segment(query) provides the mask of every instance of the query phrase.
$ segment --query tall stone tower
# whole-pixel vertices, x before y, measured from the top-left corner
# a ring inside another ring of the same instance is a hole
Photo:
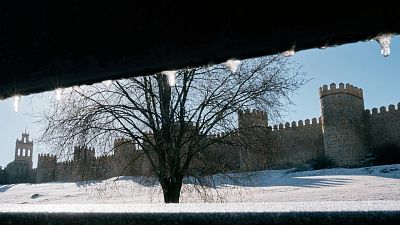
[[[25,132],[26,133],[22,133],[22,137],[21,140],[16,139],[15,156],[15,161],[19,161],[20,163],[25,164],[28,169],[32,169],[32,165],[33,147],[33,141],[30,141],[29,138],[29,134]]]
[[[33,141],[29,141],[29,134],[25,132],[26,133],[22,133],[22,137],[21,140],[17,139],[15,149],[15,160],[7,165],[7,183],[19,183],[34,182],[34,177],[32,176],[33,170],[32,166],[33,146]]]
[[[338,88],[333,82],[329,87],[325,85],[319,90],[321,106],[322,118],[322,127],[324,142],[325,157],[332,161],[335,166],[354,166],[361,165],[364,158],[368,151],[368,147],[366,127],[366,116],[364,108],[363,93],[362,89],[353,86],[349,84],[340,83]]]

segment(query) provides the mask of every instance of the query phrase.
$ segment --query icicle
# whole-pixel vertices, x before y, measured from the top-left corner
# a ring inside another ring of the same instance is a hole
[[[59,88],[55,90],[56,96],[56,100],[59,101],[61,100],[62,96],[63,89]]]
[[[176,82],[176,71],[163,71],[162,74],[166,75],[168,80],[169,85],[171,86],[175,86]]]
[[[19,111],[19,105],[21,97],[20,95],[16,95],[15,97],[14,95],[14,111],[17,112]]]
[[[227,61],[226,60],[225,65],[232,71],[230,72],[235,73],[237,71],[239,64],[240,66],[241,61],[240,60],[236,60],[232,59]]]
[[[102,81],[102,85],[103,83],[108,89],[113,83],[113,81],[111,80],[104,80],[106,81]]]
[[[383,34],[374,38],[374,40],[378,42],[380,44],[381,50],[381,54],[385,57],[389,56],[390,54],[390,45],[391,39],[393,35],[394,34]]]
[[[294,48],[291,49],[286,51],[281,54],[285,57],[289,57],[294,55],[295,53],[295,52]]]
[[[81,87],[76,85],[77,86],[73,86],[72,88],[74,91],[79,93],[83,93],[83,89]]]

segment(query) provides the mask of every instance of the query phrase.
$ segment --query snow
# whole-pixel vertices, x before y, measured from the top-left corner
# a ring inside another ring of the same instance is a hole
[[[102,81],[102,85],[103,83],[108,89],[113,83],[113,81],[111,80],[104,80],[106,81]]]
[[[400,201],[335,201],[328,204],[325,202],[286,202],[264,203],[229,203],[189,204],[79,204],[75,205],[67,204],[47,204],[35,205],[35,208],[30,205],[6,204],[0,204],[0,212],[38,213],[42,212],[51,213],[61,213],[65,212],[70,213],[149,213],[214,213],[239,213],[284,212],[350,212],[393,211],[400,211]]]
[[[288,50],[282,53],[283,56],[288,57],[293,56],[295,54],[295,50],[293,49],[289,49],[291,50]]]
[[[231,60],[227,60],[225,63],[225,65],[229,68],[232,73],[235,73],[237,70],[241,62],[240,60],[230,59]]]
[[[341,209],[356,207],[355,210],[365,209],[372,210],[384,207],[400,209],[400,164],[350,169],[340,168],[297,172],[293,169],[289,170],[269,170],[246,173],[229,174],[230,178],[234,177],[238,182],[226,179],[221,175],[215,176],[215,188],[208,187],[204,190],[190,183],[184,184],[182,192],[181,203],[190,203],[211,211],[226,210],[230,205],[242,206],[256,212],[258,206],[262,210],[270,209],[279,210],[295,210],[289,206],[296,202],[297,207],[304,206],[311,209],[317,208],[331,210],[329,207],[336,204]],[[0,211],[11,210],[18,203],[18,210],[24,209],[25,203],[30,210],[29,204],[43,204],[39,208],[52,209],[51,204],[83,204],[88,206],[77,206],[77,211],[82,207],[95,210],[95,204],[105,204],[102,209],[107,211],[107,207],[119,207],[123,210],[133,210],[125,204],[136,204],[135,210],[147,208],[140,204],[151,204],[150,208],[157,210],[158,205],[163,205],[163,198],[161,189],[157,182],[144,182],[141,177],[119,177],[101,181],[93,181],[72,183],[62,182],[54,182],[39,184],[0,185]],[[210,206],[201,206],[203,202],[212,203],[225,203],[222,208],[215,204],[205,204]],[[115,206],[106,206],[110,204]]]

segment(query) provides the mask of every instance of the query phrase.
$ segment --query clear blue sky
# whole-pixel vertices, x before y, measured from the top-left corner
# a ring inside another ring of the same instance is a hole
[[[344,45],[338,47],[323,49],[315,49],[298,52],[291,58],[304,67],[303,70],[312,80],[299,91],[293,98],[295,105],[290,107],[290,112],[282,118],[283,122],[311,118],[320,116],[320,109],[318,92],[318,88],[324,84],[337,83],[349,83],[364,89],[365,108],[369,108],[386,106],[400,102],[400,38],[396,37],[392,40],[391,51],[391,55],[386,58],[380,55],[380,46],[374,41],[362,42]],[[45,94],[22,97],[20,104],[20,110],[17,114],[13,110],[13,99],[9,99],[0,101],[0,166],[4,166],[13,160],[16,139],[21,137],[21,133],[27,128],[27,129],[34,141],[40,136],[40,128],[38,124],[33,123],[34,119],[29,116],[33,112],[37,112],[43,110],[46,105]],[[38,152],[44,152],[49,151],[43,146],[39,146],[36,141],[34,148],[34,160],[36,160]]]

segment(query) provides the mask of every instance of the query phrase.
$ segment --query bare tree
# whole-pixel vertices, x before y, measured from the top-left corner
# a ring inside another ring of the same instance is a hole
[[[135,141],[147,159],[154,175],[157,177],[162,187],[165,203],[178,203],[183,179],[200,159],[199,155],[222,138],[208,138],[212,133],[221,132],[229,133],[238,128],[235,123],[237,111],[244,108],[253,108],[276,113],[288,103],[290,94],[303,85],[305,81],[297,66],[288,59],[280,56],[269,56],[264,58],[244,60],[234,73],[224,64],[205,67],[181,69],[177,71],[176,84],[170,87],[166,76],[161,74],[139,77],[116,81],[109,87],[100,84],[84,88],[74,88],[61,102],[56,102],[54,110],[45,113],[42,118],[45,123],[43,135],[44,140],[49,143],[58,143],[55,149],[62,153],[66,151],[65,146],[72,146],[76,144],[90,145],[98,145],[100,141],[106,141],[116,137],[125,137]]]

